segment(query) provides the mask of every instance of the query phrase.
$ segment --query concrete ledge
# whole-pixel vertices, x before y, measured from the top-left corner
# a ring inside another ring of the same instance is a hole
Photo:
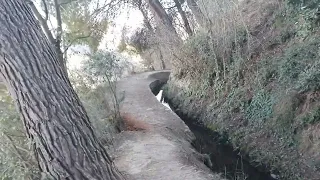
[[[118,92],[125,95],[124,101],[121,104],[121,113],[126,124],[133,127],[126,131],[122,132],[115,140],[115,163],[118,168],[128,176],[128,179],[147,180],[217,180],[223,179],[218,175],[212,173],[203,163],[200,154],[195,151],[191,144],[194,137],[192,133],[182,120],[173,112],[158,102],[152,91],[156,92],[159,87],[167,81],[170,73],[169,71],[158,71],[139,74],[126,78],[118,83]]]

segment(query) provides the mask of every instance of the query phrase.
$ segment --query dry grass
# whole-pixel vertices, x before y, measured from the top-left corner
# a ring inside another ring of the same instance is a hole
[[[255,56],[259,59],[259,54],[271,44],[267,39],[271,39],[278,34],[270,26],[273,19],[274,13],[280,6],[279,0],[264,1],[260,0],[256,1],[247,0],[238,2],[213,0],[199,0],[199,4],[207,19],[207,27],[200,29],[196,36],[191,38],[183,47],[174,52],[175,57],[173,63],[174,67],[174,73],[180,79],[184,77],[191,77],[204,78],[199,76],[204,74],[201,72],[213,72],[207,75],[209,78],[214,77],[217,79],[224,79],[225,82],[230,80],[227,79],[231,64],[237,63],[238,69],[245,71],[246,66],[251,66],[252,62],[246,62],[246,60],[251,59]]]
[[[306,94],[305,95],[305,99],[302,105],[299,110],[300,116],[301,117],[303,117],[300,123],[301,123],[305,126],[307,126],[300,132],[299,147],[299,151],[306,156],[310,158],[315,160],[320,161],[320,151],[319,153],[320,145],[320,121],[319,116],[317,113],[319,114],[320,100],[320,92],[318,91],[316,92],[310,92]]]
[[[299,149],[300,154],[304,157],[305,161],[305,165],[310,167],[314,167],[314,168],[319,170],[320,166],[320,150],[319,152],[320,146],[320,123],[317,124],[312,126],[310,126],[302,131],[301,134],[300,144]]]
[[[302,114],[309,111],[315,107],[319,106],[320,104],[320,91],[315,91],[317,92],[309,92],[305,94],[305,100],[302,107],[301,111],[301,115]]]
[[[312,157],[314,158],[318,158],[319,161],[320,159],[319,160],[320,154],[320,150],[319,152],[320,146],[320,123],[317,124],[313,126],[310,126],[303,130],[301,134],[301,143],[299,148],[301,153]]]

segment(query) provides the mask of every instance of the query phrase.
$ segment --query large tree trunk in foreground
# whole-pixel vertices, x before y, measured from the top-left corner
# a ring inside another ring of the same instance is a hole
[[[23,0],[0,0],[0,77],[5,83],[11,95],[15,101],[26,129],[28,137],[32,140],[36,156],[41,170],[48,173],[55,179],[82,180],[108,180],[123,179],[112,163],[111,159],[101,144],[97,139],[94,133],[86,113],[78,97],[72,87],[66,75],[59,64],[58,58],[53,46],[49,43],[29,8]]]

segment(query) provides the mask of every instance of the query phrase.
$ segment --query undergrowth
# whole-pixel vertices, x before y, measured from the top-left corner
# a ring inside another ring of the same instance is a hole
[[[24,131],[23,124],[18,115],[15,109],[13,102],[9,96],[4,86],[0,84],[0,148],[0,179],[6,180],[17,179],[36,179],[40,176],[37,165],[32,153],[29,141],[28,141]]]
[[[190,106],[194,107],[200,104],[203,105],[194,109],[189,114],[200,114],[202,121],[210,128],[221,133],[228,132],[234,146],[245,151],[257,162],[264,162],[273,170],[279,171],[282,179],[295,179],[312,178],[316,175],[311,162],[309,169],[299,163],[301,157],[299,152],[307,150],[301,148],[303,143],[300,139],[305,129],[320,124],[320,98],[319,94],[320,88],[320,55],[319,18],[318,0],[301,1],[297,0],[287,0],[277,7],[273,6],[273,13],[268,15],[264,25],[256,26],[258,33],[254,34],[254,28],[241,24],[232,23],[233,33],[217,33],[210,31],[201,31],[187,42],[179,55],[179,61],[173,73],[168,92],[177,93],[174,86],[185,90],[173,99],[180,102],[179,108],[183,109]],[[262,26],[270,27],[263,29],[258,29]],[[222,37],[223,41],[217,42]]]

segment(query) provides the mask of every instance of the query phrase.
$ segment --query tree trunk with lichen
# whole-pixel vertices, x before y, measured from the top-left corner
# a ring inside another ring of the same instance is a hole
[[[58,56],[52,44],[48,42],[39,25],[25,1],[21,0],[0,0],[0,78],[3,80],[16,104],[17,109],[20,113],[28,136],[32,141],[36,157],[39,163],[40,170],[47,173],[54,179],[85,180],[115,180],[124,178],[114,166],[111,159],[95,135],[88,117],[77,95],[73,89],[67,77],[59,63]]]

